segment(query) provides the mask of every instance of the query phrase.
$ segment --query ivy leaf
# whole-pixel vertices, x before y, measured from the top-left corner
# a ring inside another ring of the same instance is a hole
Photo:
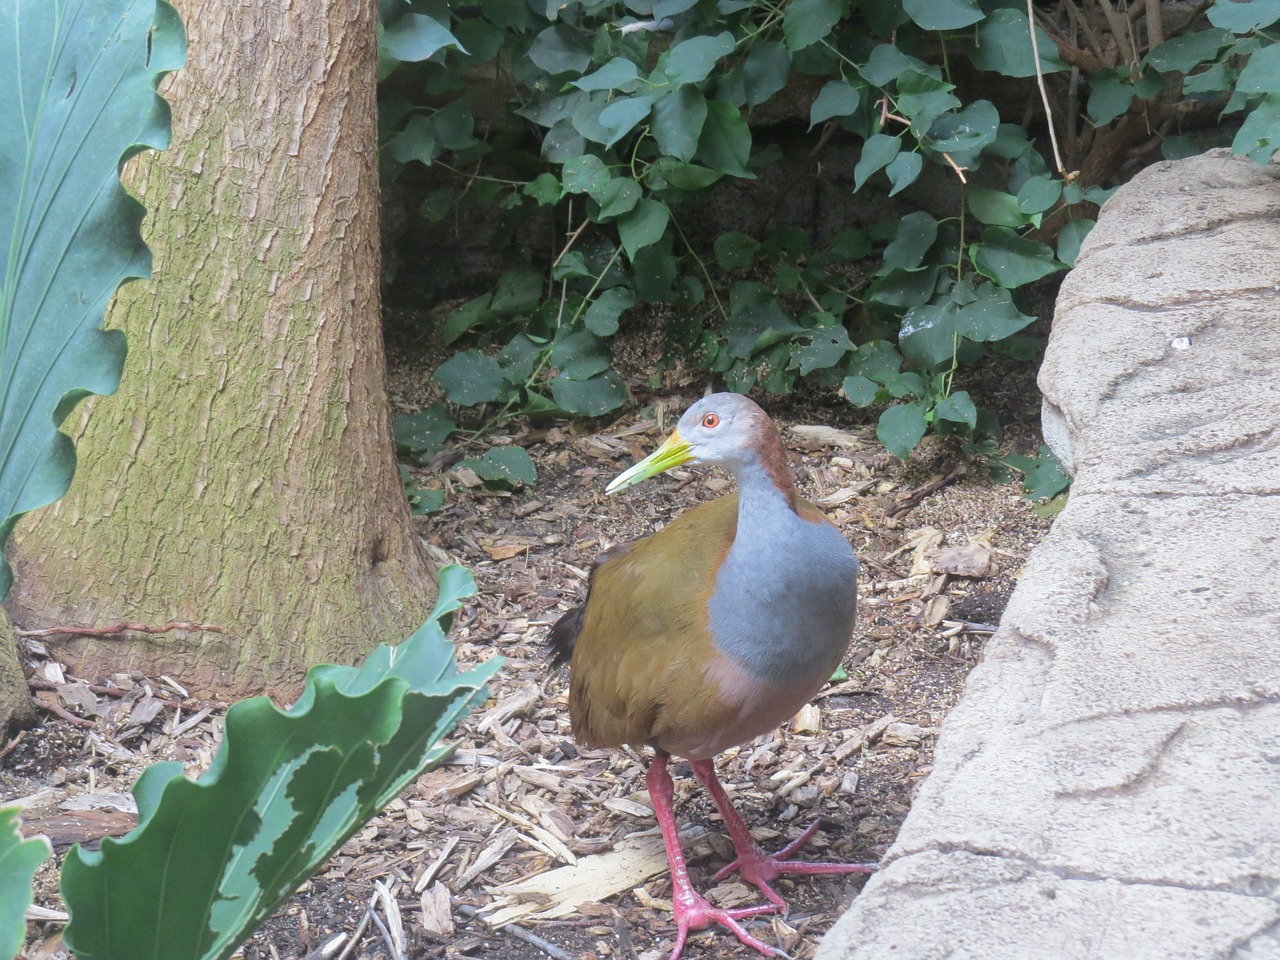
[[[1126,112],[1133,98],[1135,91],[1127,70],[1107,69],[1093,73],[1089,77],[1090,93],[1086,110],[1094,126],[1105,125]]]
[[[764,285],[753,281],[743,281],[734,284],[731,291],[729,320],[724,325],[723,332],[728,342],[728,350],[731,357],[743,359],[784,335],[805,332],[805,328],[798,325],[781,306],[775,293]]]
[[[728,102],[719,99],[707,102],[708,112],[695,158],[712,169],[741,178],[754,178],[746,166],[750,156],[751,138],[749,127],[738,109]]]
[[[982,19],[984,15],[976,0],[903,0],[903,10],[921,29],[934,31],[957,30],[975,23]]]
[[[635,300],[633,292],[625,287],[614,287],[600,293],[586,311],[584,317],[584,324],[588,330],[601,337],[609,337],[618,331],[620,314],[633,307]]]
[[[922,211],[915,211],[902,218],[893,239],[887,246],[882,257],[885,267],[912,270],[921,266],[925,255],[938,237],[938,221],[930,215]]]
[[[502,396],[506,382],[497,360],[473,350],[457,354],[446,361],[435,371],[433,378],[445,391],[449,401],[465,406],[471,406],[497,400]]]
[[[719,235],[714,242],[714,254],[718,265],[724,270],[729,271],[745,268],[752,263],[761,245],[758,241],[744,233],[736,231]]]
[[[971,431],[976,428],[978,415],[976,407],[967,391],[956,391],[936,405],[933,412],[935,419],[966,425]]]
[[[859,71],[861,77],[874,87],[885,87],[892,83],[909,71],[916,71],[940,79],[942,74],[938,68],[927,65],[922,61],[902,52],[895,44],[880,44],[873,48],[865,64]]]
[[[442,108],[431,118],[432,129],[437,145],[445,150],[458,150],[467,148],[477,143],[473,135],[474,120],[469,101],[464,98],[453,101]]]
[[[834,117],[842,117],[851,115],[857,110],[860,100],[860,90],[843,80],[833,80],[824,85],[811,107],[810,114],[810,131],[816,124]]]
[[[984,231],[980,243],[970,245],[970,255],[977,271],[1003,287],[1013,289],[1044,277],[1064,268],[1053,255],[1052,249],[1045,244],[1020,237],[1007,227],[995,226]]]
[[[605,146],[610,147],[632,130],[649,115],[653,102],[653,96],[646,95],[629,97],[616,100],[606,106],[598,115],[599,123],[606,132]]]
[[[571,330],[562,327],[554,342],[551,354],[552,363],[560,369],[560,375],[572,380],[585,380],[602,372],[609,367],[610,355],[604,340],[587,329]]]
[[[924,158],[918,154],[899,154],[893,158],[884,170],[893,188],[887,193],[892,197],[896,193],[900,193],[913,184],[924,167]]]
[[[911,119],[911,130],[918,138],[927,134],[937,119],[947,112],[957,109],[961,104],[952,92],[953,85],[920,70],[909,70],[898,76],[898,108],[904,116]]]
[[[504,379],[510,384],[523,384],[528,382],[531,377],[537,361],[547,348],[546,341],[540,338],[536,341],[524,333],[518,333],[500,351],[497,358],[503,372]]]
[[[881,414],[877,426],[877,437],[889,452],[903,461],[908,459],[911,452],[926,432],[927,424],[923,407],[918,403],[908,403],[891,406]]]
[[[966,188],[966,195],[969,209],[976,219],[985,224],[1012,227],[1022,226],[1029,222],[1028,217],[1020,211],[1017,197],[1010,194],[990,189],[973,183]]]
[[[713,36],[697,36],[681,41],[667,51],[658,69],[675,86],[700,83],[708,77],[718,61],[733,51],[735,45],[733,35],[727,31]]]
[[[976,164],[979,154],[995,140],[1000,120],[996,107],[987,99],[973,102],[958,112],[950,112],[942,115],[930,126],[928,149],[936,153],[946,153],[961,167],[970,167]]]
[[[790,56],[785,45],[776,41],[762,41],[752,46],[743,65],[743,79],[746,103],[749,108],[763,103],[785,87],[790,69]]]
[[[565,193],[593,193],[604,188],[612,179],[609,170],[600,158],[592,154],[586,154],[564,162],[561,173]]]
[[[719,171],[693,164],[683,162],[673,157],[664,156],[657,159],[649,168],[647,172],[646,181],[651,191],[672,190],[687,192],[694,192],[704,189],[722,178],[723,174]]]
[[[656,242],[663,236],[668,224],[670,216],[667,206],[659,201],[650,199],[641,199],[635,208],[617,220],[621,243],[629,258],[634,259],[637,251]]]
[[[441,449],[445,441],[457,429],[444,404],[436,403],[416,413],[397,416],[393,420],[393,431],[396,445],[407,453],[420,459],[429,458]]]
[[[638,69],[633,61],[620,57],[615,57],[595,71],[570,82],[571,86],[587,92],[602,90],[620,90],[631,93],[635,88],[639,77]]]
[[[925,368],[931,368],[951,360],[956,352],[959,335],[956,328],[956,313],[946,307],[933,304],[925,304],[909,308],[901,320],[899,340],[903,355],[911,362]]]
[[[452,47],[462,52],[467,52],[447,28],[432,17],[416,13],[408,13],[384,30],[379,45],[389,55],[402,62],[418,62],[427,60],[441,49]]]
[[[1048,174],[1027,179],[1019,188],[1017,194],[1018,209],[1023,213],[1029,215],[1045,212],[1057,202],[1062,193],[1062,182]]]
[[[387,142],[387,151],[394,160],[404,163],[417,161],[428,167],[440,152],[436,144],[433,124],[430,118],[419,116],[413,116],[404,127]]]
[[[563,193],[560,181],[551,173],[542,173],[534,180],[524,186],[522,193],[536,201],[540,207],[556,203],[562,198]]]
[[[876,134],[866,139],[854,170],[855,191],[860,189],[871,175],[886,166],[897,157],[901,148],[901,138],[884,134]]]
[[[542,156],[551,163],[563,163],[572,158],[583,154],[586,148],[586,140],[577,129],[572,118],[566,118],[556,122],[545,134],[542,145]]]
[[[693,159],[708,112],[706,99],[697,87],[686,86],[658,99],[654,105],[651,131],[659,147],[664,154],[686,162]]]
[[[1256,163],[1265,164],[1269,162],[1271,157],[1280,146],[1280,90],[1266,96],[1252,112],[1248,115],[1235,136],[1231,148],[1233,152],[1247,156]]]
[[[531,270],[523,268],[508,269],[498,278],[490,305],[494,313],[505,317],[509,317],[532,311],[541,300],[543,279],[541,275]]]
[[[548,74],[555,75],[566,73],[582,74],[591,63],[591,51],[581,44],[576,34],[566,26],[559,24],[554,24],[541,31],[530,46],[527,55],[533,63]]]
[[[552,394],[557,404],[568,413],[581,416],[596,417],[617,409],[627,402],[628,396],[625,386],[616,372],[610,369],[595,377],[580,381],[572,380],[562,376],[552,382]]]
[[[826,315],[830,323],[812,330],[810,342],[792,350],[792,367],[798,367],[801,376],[807,376],[815,370],[830,368],[839,363],[848,352],[854,349],[845,327],[835,321],[834,316]]]
[[[792,53],[806,48],[830,35],[844,13],[844,4],[839,0],[792,0],[785,8],[783,16],[783,31],[786,47]]]
[[[1023,78],[1036,75],[1036,65],[1033,57],[1027,18],[1024,11],[1012,9],[998,9],[990,12],[975,28],[975,42],[969,53],[970,62],[979,70],[993,71],[1008,77]],[[1040,56],[1041,72],[1046,74],[1069,69],[1068,65],[1060,60],[1056,46],[1044,30],[1036,26],[1037,45]]]
[[[968,339],[978,342],[988,342],[1006,339],[1033,322],[1035,318],[1021,313],[1014,304],[1009,290],[993,284],[985,284],[976,291],[972,301],[962,306],[956,314],[955,328],[958,333]]]
[[[592,192],[592,196],[600,206],[598,217],[601,220],[611,219],[634,209],[641,196],[641,189],[635,181],[624,177],[611,178],[603,187]]]
[[[527,451],[522,447],[513,444],[504,446],[493,447],[481,458],[460,461],[456,466],[470,469],[486,484],[508,489],[523,486],[533,486],[537,479],[536,467]]]
[[[1233,41],[1233,35],[1218,27],[1178,36],[1162,43],[1149,52],[1143,60],[1143,64],[1152,66],[1163,72],[1189,73],[1195,66],[1205,62],[1215,60],[1219,52]]]
[[[843,382],[842,390],[849,401],[858,407],[865,407],[875,402],[881,386],[863,375],[847,376]]]
[[[1280,18],[1280,0],[1219,0],[1209,7],[1208,18],[1211,24],[1238,34],[1246,34],[1271,24]]]
[[[1057,256],[1060,261],[1070,267],[1075,265],[1082,242],[1095,225],[1095,221],[1084,219],[1070,219],[1059,232]]]
[[[1274,44],[1255,51],[1241,71],[1235,87],[1236,91],[1242,93],[1267,94],[1280,90],[1280,44]]]

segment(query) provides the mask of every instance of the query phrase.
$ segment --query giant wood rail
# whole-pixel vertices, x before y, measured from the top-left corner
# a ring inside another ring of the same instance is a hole
[[[689,461],[720,465],[735,474],[739,493],[697,506],[651,536],[611,548],[593,565],[586,602],[560,618],[549,635],[555,663],[570,663],[570,712],[574,737],[585,746],[650,746],[656,754],[648,769],[647,784],[672,871],[674,913],[678,929],[672,960],[681,954],[688,932],[719,922],[744,943],[768,955],[785,956],[748,933],[739,919],[787,907],[770,882],[780,874],[867,872],[874,865],[813,863],[785,859],[811,836],[817,824],[775,856],[760,850],[716,777],[712,757],[784,723],[828,681],[847,649],[854,623],[858,561],[845,536],[812,505],[799,498],[778,432],[768,416],[747,397],[721,392],[694,402],[662,446],[608,484],[610,494]],[[675,827],[668,756],[685,756],[718,808],[735,847],[736,859],[716,877],[739,870],[771,903],[743,909],[717,909],[693,889]]]

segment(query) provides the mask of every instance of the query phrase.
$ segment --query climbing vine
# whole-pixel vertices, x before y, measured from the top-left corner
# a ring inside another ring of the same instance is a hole
[[[1000,424],[963,389],[962,366],[994,351],[1035,355],[1022,330],[1034,319],[1019,306],[1021,289],[1072,265],[1097,208],[1132,164],[1186,155],[1221,142],[1263,163],[1280,133],[1280,46],[1272,45],[1279,0],[1187,5],[979,0],[491,0],[467,7],[436,0],[383,0],[381,52],[384,178],[391,180],[420,164],[448,173],[426,195],[419,212],[429,223],[477,206],[496,211],[505,236],[516,238],[523,223],[552,212],[561,240],[542,260],[513,239],[511,265],[490,289],[444,317],[437,333],[455,352],[433,375],[452,404],[486,409],[490,424],[513,414],[599,416],[621,407],[629,394],[611,364],[610,340],[629,309],[664,303],[671,353],[712,373],[731,389],[788,392],[802,379],[879,412],[877,436],[893,454],[905,458],[929,429],[954,437],[971,451],[994,452]],[[730,181],[752,181],[781,159],[781,150],[752,126],[758,112],[799,95],[814,158],[833,142],[860,146],[848,189],[897,198],[935,167],[949,185],[952,213],[922,207],[890,221],[846,228],[828,237],[789,224],[703,237],[696,227],[705,199]],[[401,443],[427,457],[457,428],[440,404],[400,426]]]

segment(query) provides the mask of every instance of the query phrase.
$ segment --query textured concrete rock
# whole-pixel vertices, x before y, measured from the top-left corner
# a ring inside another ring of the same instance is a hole
[[[1111,198],[1062,290],[1040,383],[1046,396],[1046,431],[1076,476],[1068,505],[1034,555],[960,703],[944,723],[933,769],[883,867],[823,942],[818,960],[1098,958],[1280,958],[1280,296],[1280,184],[1273,172],[1217,153],[1151,168]]]

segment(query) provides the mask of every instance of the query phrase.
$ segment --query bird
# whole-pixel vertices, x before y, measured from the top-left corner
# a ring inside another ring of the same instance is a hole
[[[764,410],[743,394],[713,393],[692,403],[662,445],[607,484],[611,495],[687,462],[716,465],[735,475],[737,492],[695,506],[654,534],[609,548],[590,568],[586,600],[560,617],[547,636],[553,665],[569,665],[569,709],[573,737],[582,746],[651,748],[646,782],[671,869],[676,940],[669,960],[679,960],[689,932],[720,924],[743,943],[768,956],[787,956],[748,932],[741,920],[788,908],[771,883],[779,874],[870,873],[875,864],[816,863],[788,859],[815,833],[817,822],[775,855],[762,851],[716,776],[713,757],[785,723],[824,686],[843,659],[854,630],[858,560],[848,540],[816,507],[799,497],[779,432]],[[736,910],[715,907],[694,889],[677,833],[669,759],[684,756],[717,808],[735,849],[735,859],[716,875],[716,880],[738,870],[769,902]]]

